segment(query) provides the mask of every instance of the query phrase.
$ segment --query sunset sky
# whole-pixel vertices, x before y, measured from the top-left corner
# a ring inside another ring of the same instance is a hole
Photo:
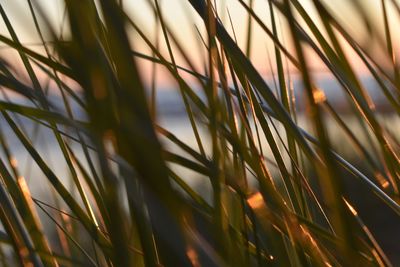
[[[195,24],[203,34],[204,27],[202,22],[186,0],[161,0],[162,10],[165,19],[195,63],[200,69],[205,55],[198,51],[204,48],[196,31]],[[26,44],[34,44],[40,42],[33,23],[26,0],[17,0],[13,1],[3,1],[2,5],[19,35],[20,41]],[[233,26],[240,46],[244,51],[247,34],[247,13],[237,0],[217,0],[218,11],[227,29],[233,36],[227,13],[228,9],[233,21]],[[272,43],[257,24],[253,23],[251,58],[252,62],[266,77],[271,74],[268,57],[274,60]],[[362,40],[370,41],[360,17],[355,14],[354,9],[349,0],[336,0],[334,1],[325,1],[327,6],[335,11],[339,20],[354,33],[355,38]],[[138,0],[132,1],[124,0],[124,6],[127,12],[144,30],[151,40],[155,40],[155,19],[147,0]],[[63,0],[37,0],[39,4],[50,21],[59,28],[63,18]],[[373,23],[373,27],[382,27],[380,1],[374,0],[364,0],[359,1],[365,8],[366,12]],[[254,9],[266,25],[270,25],[268,2],[264,0],[254,0]],[[308,53],[310,66],[314,71],[324,73],[324,68],[312,53]],[[143,42],[132,34],[133,46],[135,50],[151,54]],[[310,0],[300,0],[304,7],[312,16],[315,22],[319,23],[317,15]],[[283,33],[281,40],[287,45],[290,41],[290,37],[285,27],[278,32]],[[9,48],[0,50],[0,55],[9,59],[13,54]],[[147,76],[150,69],[150,64],[144,64],[140,61],[142,73]],[[389,14],[392,19],[391,23],[398,23],[397,18],[389,5]],[[0,33],[4,35],[9,36],[2,19],[0,25]],[[165,43],[161,38],[160,46],[164,56],[168,55]],[[355,65],[360,72],[366,71],[357,60],[352,58]],[[168,78],[160,72],[159,77],[161,82],[168,83]],[[371,48],[379,52],[381,48],[377,47],[371,42]],[[180,64],[185,65],[183,61],[177,53],[177,59]],[[284,17],[280,17],[279,21],[281,25],[285,25]],[[64,36],[67,37],[68,27],[64,26]],[[36,45],[31,48],[41,51]],[[14,64],[18,64],[14,59]]]

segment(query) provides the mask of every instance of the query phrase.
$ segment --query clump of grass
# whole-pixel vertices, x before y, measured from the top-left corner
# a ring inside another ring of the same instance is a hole
[[[0,62],[0,71],[2,127],[0,133],[0,178],[1,261],[3,265],[64,266],[295,266],[392,266],[391,262],[358,211],[350,192],[344,186],[350,179],[370,193],[366,198],[376,197],[396,215],[400,215],[398,137],[382,121],[349,56],[358,58],[374,80],[394,115],[399,113],[399,70],[395,59],[388,5],[395,10],[394,16],[400,16],[400,8],[396,1],[381,1],[383,27],[375,27],[360,1],[350,1],[362,22],[359,27],[366,30],[384,52],[384,60],[379,59],[321,0],[309,0],[316,12],[313,16],[298,0],[264,1],[268,22],[254,8],[255,2],[236,1],[247,14],[245,18],[227,16],[228,23],[221,19],[217,2],[206,0],[190,0],[185,3],[204,24],[192,28],[205,60],[194,58],[177,36],[158,0],[147,2],[154,15],[157,37],[154,41],[134,17],[125,11],[123,1],[103,0],[65,1],[65,21],[68,25],[68,38],[49,22],[45,9],[34,1],[28,0],[27,5],[40,41],[40,52],[21,42],[7,11],[0,5],[0,14],[8,33],[0,35],[0,40],[7,50],[16,51],[23,65],[19,69],[5,59]],[[158,69],[166,71],[174,81],[185,110],[184,114],[194,142],[184,142],[159,120],[157,101],[159,92]],[[356,133],[346,122],[340,111],[316,84],[308,56],[309,52],[318,58],[345,92],[348,109],[364,131]],[[254,26],[258,27],[273,46],[272,68],[276,74],[276,93],[251,61]],[[365,162],[366,171],[357,168],[334,149],[325,118],[333,119],[346,137],[342,142],[356,151],[358,157]],[[54,138],[59,161],[67,168],[57,173],[37,140],[41,132]],[[306,108],[306,120],[311,127],[306,131],[297,122],[302,113],[297,107],[299,88],[292,88],[293,68],[301,77]],[[189,182],[184,168],[210,186],[211,201]],[[244,49],[238,44],[233,24],[237,21],[248,23]],[[41,172],[25,172],[17,165],[16,152],[27,155],[28,166],[34,166]],[[152,64],[150,87],[145,81],[140,71],[143,60]],[[49,186],[46,196],[32,193],[38,182]],[[146,45],[151,53],[145,54],[135,50],[135,41]],[[360,133],[371,140],[372,151],[361,139]],[[197,69],[198,62],[203,62],[204,71]],[[22,149],[13,149],[16,140]]]

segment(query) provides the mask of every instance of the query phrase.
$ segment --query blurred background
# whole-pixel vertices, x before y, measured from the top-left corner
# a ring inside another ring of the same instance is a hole
[[[274,27],[272,23],[270,2],[265,0],[219,0],[205,2],[212,4],[214,13],[227,32],[271,89],[276,99],[283,101],[281,74],[291,97],[290,114],[297,126],[317,137],[318,132],[315,128],[303,75],[306,71],[324,103],[329,102],[322,113],[323,122],[333,150],[372,181],[398,204],[398,195],[384,175],[390,173],[380,139],[368,116],[361,112],[357,99],[361,99],[393,148],[395,154],[399,152],[400,117],[398,112],[399,90],[396,70],[400,36],[397,32],[400,17],[398,1],[358,0],[316,1],[310,0],[292,1],[293,16],[300,33],[297,37],[302,43],[308,69],[302,70],[290,59],[299,57],[286,15],[279,8],[285,1],[274,1],[275,10]],[[117,2],[121,8],[145,35],[154,48],[178,69],[177,73],[200,99],[209,104],[209,96],[198,80],[210,78],[209,35],[210,31],[189,1],[179,0],[152,1],[148,0],[126,1]],[[196,136],[197,131],[207,158],[212,158],[213,148],[210,122],[193,103],[189,101],[197,127],[195,131],[180,89],[181,85],[174,75],[159,61],[159,57],[142,36],[132,27],[125,27],[133,57],[145,89],[148,110],[154,123],[168,131],[185,144],[200,153]],[[0,23],[0,34],[4,39],[15,40],[15,33],[22,46],[41,55],[59,60],[58,44],[72,40],[76,37],[71,33],[71,20],[63,0],[37,0],[32,2],[23,0],[1,0],[0,4],[13,28],[13,34],[3,19]],[[351,202],[361,218],[394,266],[400,265],[400,221],[398,215],[371,190],[343,168],[338,166],[336,174],[341,176],[346,199]],[[43,172],[3,116],[0,120],[2,134],[5,138],[20,175],[24,177],[32,197],[53,213],[55,205],[68,211],[68,205],[57,200]],[[15,120],[29,138],[36,150],[72,195],[80,195],[57,139],[52,130],[23,115],[15,115]],[[39,64],[32,64],[36,76],[54,112],[67,116],[72,113],[75,121],[88,121],[91,115],[72,96],[67,107],[55,79]],[[173,161],[167,165],[210,205],[214,205],[213,186],[205,174]],[[0,44],[0,59],[21,83],[31,86],[32,81],[18,49],[3,40]],[[262,136],[255,140],[278,187],[283,187],[281,172],[267,139]],[[290,166],[293,159],[287,152],[287,127],[273,117],[268,122],[286,165]],[[65,252],[57,228],[52,220],[40,208],[38,212],[46,235],[55,237],[49,241],[60,254]],[[31,100],[8,88],[6,82],[2,82],[1,101],[28,107],[35,107]],[[325,195],[318,181],[320,175],[308,161],[304,160],[301,166],[318,198]],[[79,99],[85,99],[85,90],[79,82],[61,73],[58,78],[69,87]],[[84,169],[90,169],[81,143],[69,140],[69,144]],[[168,138],[160,134],[159,139],[163,147],[185,158],[188,154]],[[237,86],[231,76],[224,77],[216,72],[215,79],[231,88]],[[258,192],[257,179],[249,177],[249,192]],[[252,132],[261,131],[261,122],[250,120],[249,125]],[[318,5],[323,5],[329,15],[328,22],[323,20]],[[332,38],[324,23],[331,23],[336,40]],[[348,87],[362,88],[355,97]],[[93,1],[102,17],[101,1]],[[267,101],[259,100],[266,109],[272,108]],[[279,40],[282,50],[271,38],[271,34]],[[66,127],[63,131],[74,137],[75,133]],[[223,99],[223,90],[219,89],[215,95]],[[185,194],[180,185],[173,184],[178,191]],[[223,44],[215,44],[223,55]],[[8,155],[3,149],[0,155],[4,160]],[[323,201],[322,207],[330,210],[328,203]],[[84,238],[78,238],[78,242],[86,246]],[[312,21],[317,30],[311,28],[308,19]],[[101,163],[96,162],[95,169],[101,169]],[[324,44],[333,48],[332,55]],[[32,18],[32,7],[38,17]],[[317,215],[315,221],[324,221]],[[278,60],[276,49],[281,50]],[[92,158],[97,154],[91,150]],[[164,27],[168,29],[167,39]],[[247,113],[255,116],[250,109]],[[393,171],[395,177],[400,172]],[[295,173],[292,165],[290,172]],[[160,24],[160,15],[164,22]]]

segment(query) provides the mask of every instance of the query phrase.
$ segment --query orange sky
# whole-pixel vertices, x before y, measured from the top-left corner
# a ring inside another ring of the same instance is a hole
[[[197,25],[200,31],[204,33],[203,23],[193,11],[186,0],[162,0],[162,9],[165,19],[195,63],[200,68],[204,57],[199,50],[200,41],[193,25]],[[39,42],[29,11],[26,0],[6,1],[2,4],[15,28],[22,42],[27,43],[34,43]],[[219,12],[229,32],[232,32],[226,12],[228,9],[232,18],[239,45],[244,49],[246,41],[247,23],[247,14],[237,0],[221,0],[217,2]],[[252,63],[266,76],[271,75],[268,57],[273,61],[273,44],[258,26],[254,22],[251,56]],[[152,40],[155,40],[154,23],[154,17],[146,0],[137,0],[133,1],[125,1],[125,7],[128,14],[138,22]],[[325,1],[330,8],[334,11],[344,24],[356,34],[361,36],[363,32],[360,21],[351,7],[348,3],[349,0],[336,0],[332,1]],[[51,21],[57,26],[61,23],[63,8],[63,0],[38,0]],[[369,16],[376,18],[376,27],[380,27],[379,23],[381,15],[379,1],[373,0],[362,0],[361,2],[366,6]],[[268,26],[270,21],[267,0],[254,0],[254,10]],[[314,55],[309,54],[309,62],[313,70],[324,72],[324,68]],[[309,0],[302,0],[301,3],[318,24],[318,18]],[[133,37],[134,49],[149,54],[151,54],[144,43]],[[144,76],[149,75],[150,65],[139,61],[141,70]],[[159,82],[168,84],[170,79],[159,70]],[[0,33],[9,36],[4,24],[0,19]],[[353,62],[360,72],[366,71],[352,55]],[[8,57],[12,54],[8,49],[0,49],[0,55]],[[283,35],[285,43],[289,42],[290,38],[286,31],[279,30]],[[163,41],[160,45],[164,56],[168,57],[167,49]],[[176,54],[178,63],[185,65],[182,59]],[[399,22],[392,18],[391,24]],[[391,17],[395,18],[394,13],[390,11]],[[396,26],[391,29],[396,31]],[[284,19],[280,20],[284,23]]]

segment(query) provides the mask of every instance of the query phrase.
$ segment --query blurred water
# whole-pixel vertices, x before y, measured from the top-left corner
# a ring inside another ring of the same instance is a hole
[[[157,111],[159,124],[174,134],[183,142],[199,152],[198,147],[178,90],[165,89],[157,91]],[[16,116],[24,128],[25,132],[46,162],[62,180],[68,189],[72,186],[68,168],[52,131],[21,116]],[[48,192],[49,188],[47,180],[38,168],[4,120],[0,120],[1,128],[12,150],[13,154],[18,161],[21,173],[27,180],[33,195],[40,195],[44,192]],[[346,138],[343,132],[331,118],[325,118],[325,124],[329,131],[335,149],[346,158],[357,157],[354,149]],[[343,90],[331,77],[318,77],[317,84],[325,93],[329,101],[336,107],[339,112],[343,112],[344,95]],[[363,144],[371,150],[373,144],[366,137],[365,131],[351,114],[343,113],[341,116]],[[200,175],[181,167],[173,166],[174,170],[179,174],[190,184],[197,188],[207,187],[208,180]],[[295,78],[294,83],[299,114],[298,125],[312,133],[312,129],[308,123],[302,107],[302,82]],[[374,80],[369,77],[363,77],[362,81],[376,103],[382,106],[387,105],[382,94],[376,87]],[[380,121],[394,134],[399,133],[400,121],[398,116],[387,112],[380,117]],[[195,117],[197,115],[197,123],[206,151],[210,151],[207,126],[194,108]],[[62,101],[59,95],[51,94],[48,99],[59,112],[65,114]],[[67,138],[78,157],[87,168],[86,161],[80,145],[74,141]],[[72,109],[76,119],[85,120],[86,116],[82,109],[75,102],[71,101]],[[273,161],[271,152],[265,138],[261,136],[262,147],[265,156]],[[182,153],[176,146],[164,138],[160,137],[164,146],[175,152]],[[276,139],[285,160],[289,160],[283,145],[275,132]],[[282,140],[286,140],[282,125],[273,120]],[[17,97],[13,97],[12,101],[24,105],[33,105]],[[267,164],[273,174],[277,171],[273,165]],[[77,136],[69,129],[61,129],[72,135]],[[203,94],[198,90],[199,96],[205,101]],[[273,89],[273,80],[268,82]],[[93,158],[96,158],[93,151]]]
[[[63,181],[67,188],[71,185],[71,179],[66,162],[63,156],[52,131],[42,126],[37,128],[28,119],[19,118],[23,123],[26,132],[35,147],[46,162]],[[46,179],[25,149],[3,120],[1,121],[2,129],[6,137],[13,154],[18,162],[21,173],[27,180],[31,188],[34,195],[39,195],[43,192],[49,191]],[[188,119],[185,115],[164,116],[160,120],[160,124],[171,132],[183,142],[199,152],[198,146]],[[332,144],[339,153],[350,160],[356,156],[354,148],[343,132],[332,119],[327,118],[325,122],[331,137]],[[372,145],[366,137],[362,127],[358,123],[356,118],[347,115],[344,118],[348,125],[363,144],[370,150]],[[184,178],[190,184],[196,186],[208,180],[204,177],[182,167],[174,166],[174,170]],[[396,134],[400,132],[400,118],[396,115],[388,115],[381,118],[382,123],[386,125],[391,132]],[[208,135],[208,131],[204,124],[200,122],[197,123],[204,147],[209,156],[211,151]],[[84,165],[88,169],[82,148],[77,142],[68,138],[64,138],[71,146],[78,157]],[[160,136],[161,142],[167,149],[180,154],[184,153],[167,139]],[[264,154],[270,160],[274,161],[268,144],[263,136],[261,136],[261,141]],[[286,161],[290,160],[285,152],[285,149],[276,132],[274,132],[275,138]],[[313,132],[307,123],[305,116],[301,116],[298,120],[300,126],[310,132]],[[282,140],[286,140],[282,125],[275,121],[273,122],[278,130]],[[273,174],[277,171],[274,166],[267,164]],[[65,131],[74,137],[76,135],[72,132]],[[273,132],[274,130],[270,122],[270,126]],[[93,158],[96,158],[94,151]]]

